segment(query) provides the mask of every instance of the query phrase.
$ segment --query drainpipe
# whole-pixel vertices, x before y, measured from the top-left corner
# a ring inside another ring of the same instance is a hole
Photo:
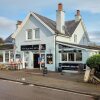
[[[56,59],[56,37],[59,35],[55,35],[55,71],[59,71],[57,70]]]

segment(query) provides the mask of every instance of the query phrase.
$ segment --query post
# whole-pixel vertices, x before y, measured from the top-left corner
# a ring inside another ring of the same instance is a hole
[[[25,67],[25,61],[24,52],[23,50],[23,54],[22,63],[24,69]]]

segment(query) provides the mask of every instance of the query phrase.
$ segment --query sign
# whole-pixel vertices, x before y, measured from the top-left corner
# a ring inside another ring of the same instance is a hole
[[[40,46],[40,50],[46,50],[46,44],[41,44],[39,45],[21,45],[21,51],[25,51],[34,50],[39,50],[39,46]]]

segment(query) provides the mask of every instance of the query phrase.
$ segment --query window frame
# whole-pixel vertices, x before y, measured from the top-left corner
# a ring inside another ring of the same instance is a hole
[[[34,28],[36,29],[27,29],[26,32],[26,39],[27,41],[34,40],[40,40],[40,29],[38,28]],[[31,38],[28,38],[29,36],[28,30],[31,30]],[[39,34],[37,39],[36,37],[36,31],[38,31],[38,35]]]
[[[77,36],[78,35],[74,34],[74,42],[77,43]]]

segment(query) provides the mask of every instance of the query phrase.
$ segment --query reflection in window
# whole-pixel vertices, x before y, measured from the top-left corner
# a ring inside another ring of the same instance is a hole
[[[3,62],[3,53],[4,52],[0,51],[0,62]]]
[[[81,52],[77,52],[76,55],[76,61],[82,61],[82,53]]]
[[[74,42],[77,43],[77,35],[75,33],[74,38]]]
[[[39,29],[38,27],[35,31],[35,39],[39,39],[40,38],[40,34]]]
[[[62,61],[67,61],[67,53],[62,53]]]
[[[69,53],[68,55],[69,59],[68,57],[69,61],[74,61],[74,53]]]
[[[51,54],[47,54],[47,64],[53,64],[53,55]]]
[[[28,29],[27,32],[27,38],[28,40],[32,39],[32,29]]]
[[[6,51],[5,54],[5,62],[9,62],[9,51]]]

